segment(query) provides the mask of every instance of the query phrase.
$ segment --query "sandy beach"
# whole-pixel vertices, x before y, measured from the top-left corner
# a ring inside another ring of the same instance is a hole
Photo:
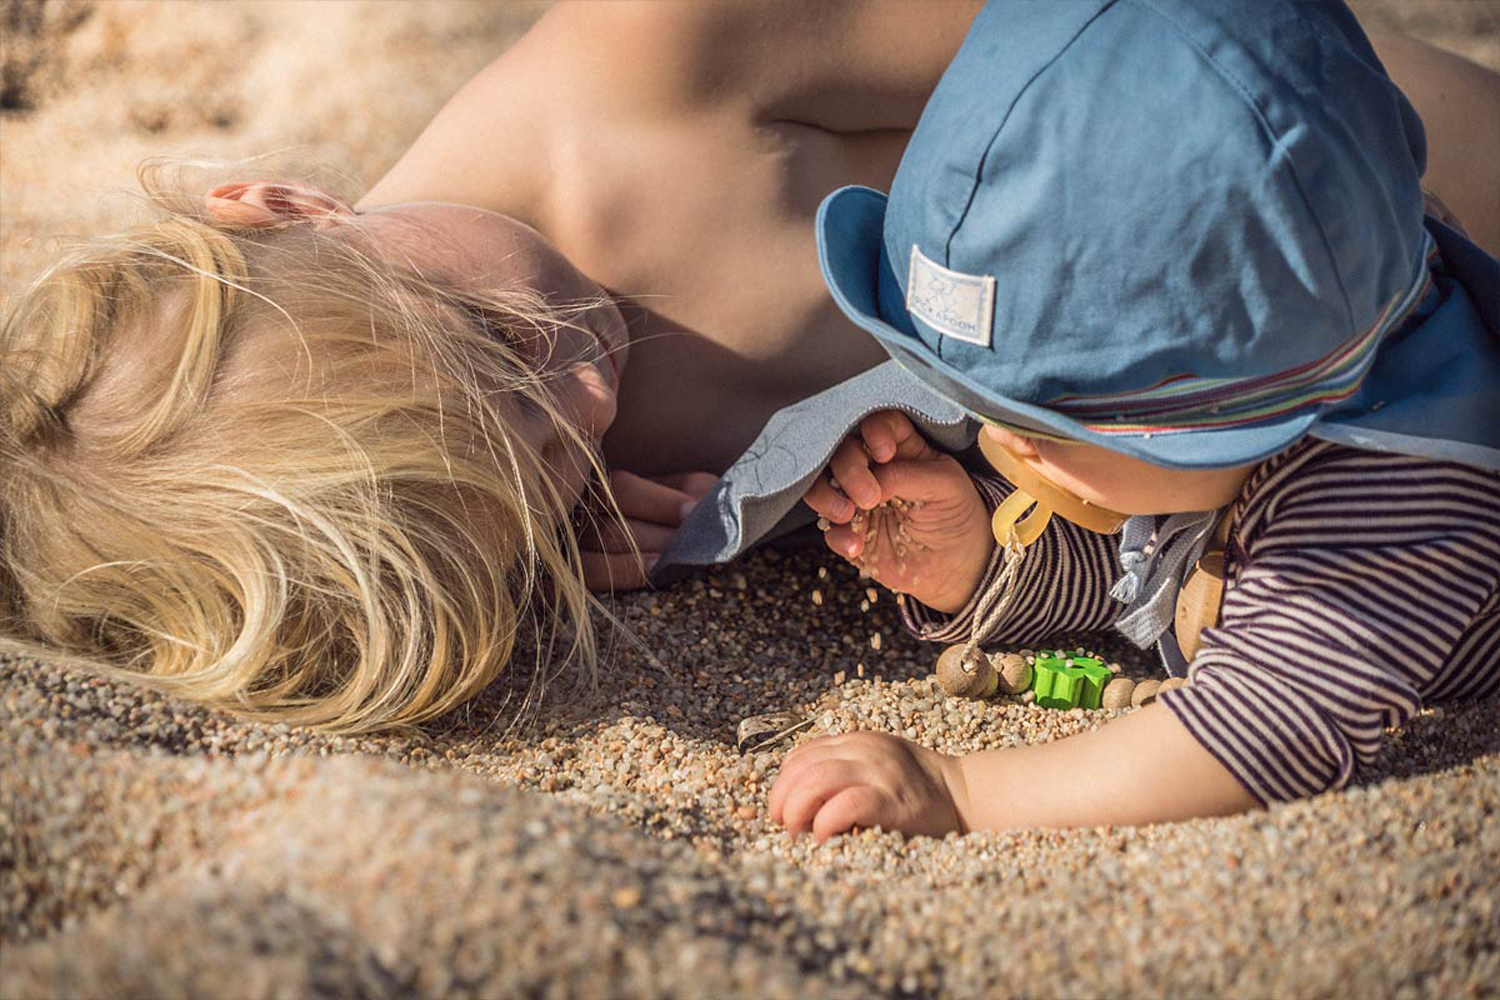
[[[521,669],[422,734],[343,738],[250,723],[98,677],[64,662],[0,654],[0,997],[697,997],[1500,996],[1500,700],[1426,710],[1391,737],[1378,760],[1341,791],[1239,817],[1145,827],[973,834],[933,841],[871,831],[818,846],[770,824],[764,799],[786,747],[741,754],[735,728],[744,717],[783,711],[811,721],[803,737],[873,727],[955,753],[1052,739],[1104,724],[1113,714],[945,699],[931,679],[936,649],[906,637],[891,598],[818,549],[770,549],[659,591],[619,596],[597,687],[558,676],[541,705],[518,715],[532,677]],[[344,172],[355,186],[375,179],[455,88],[517,37],[546,5],[478,2],[48,2],[0,0],[0,296],[41,269],[59,237],[114,229],[139,211],[131,192],[136,163],[152,155],[231,158],[295,148]],[[1500,1],[1368,0],[1354,5],[1367,25],[1403,29],[1500,71]],[[1099,651],[1133,677],[1157,673],[1151,658],[1106,635],[1057,639]]]

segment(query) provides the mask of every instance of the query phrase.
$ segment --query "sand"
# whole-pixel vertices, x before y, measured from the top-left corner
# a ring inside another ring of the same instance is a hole
[[[818,847],[769,824],[764,798],[783,750],[740,755],[733,743],[740,718],[785,710],[813,720],[804,736],[878,727],[954,752],[1051,739],[1103,723],[1111,713],[1056,712],[1007,701],[981,704],[943,699],[931,685],[935,650],[903,636],[891,602],[829,555],[771,550],[661,591],[613,599],[621,623],[596,689],[558,680],[541,710],[514,721],[526,678],[519,673],[419,736],[342,739],[241,722],[52,661],[0,657],[0,997],[851,996],[1500,996],[1500,701],[1428,710],[1392,736],[1379,760],[1342,791],[1247,816],[1131,829],[989,833],[930,841],[871,831]],[[469,3],[0,4],[0,291],[36,273],[54,235],[112,226],[135,210],[124,190],[140,157],[167,152],[230,157],[298,144],[368,182],[396,155],[443,97],[519,32],[537,9]],[[1497,4],[1360,4],[1367,18],[1406,28],[1500,68]],[[1146,676],[1153,665],[1105,637],[1073,637]]]

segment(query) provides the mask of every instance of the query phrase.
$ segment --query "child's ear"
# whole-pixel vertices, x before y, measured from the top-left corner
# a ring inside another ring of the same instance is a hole
[[[1038,454],[1035,439],[1029,438],[995,425],[986,425],[981,432],[996,442],[1019,458],[1027,459],[1036,458]]]
[[[253,228],[298,221],[328,222],[354,215],[353,209],[347,203],[314,188],[302,185],[264,181],[225,184],[214,189],[205,196],[205,208],[214,219],[226,225],[245,228]]]

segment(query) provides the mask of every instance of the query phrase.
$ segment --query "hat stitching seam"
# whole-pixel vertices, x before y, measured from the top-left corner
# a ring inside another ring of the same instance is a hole
[[[1131,0],[1142,8],[1155,14],[1169,25],[1179,37],[1197,53],[1203,61],[1213,68],[1222,80],[1237,92],[1271,143],[1273,149],[1281,148],[1282,138],[1272,126],[1244,83],[1200,44],[1177,19],[1150,0]],[[1326,259],[1338,284],[1346,313],[1346,322],[1350,331],[1357,331],[1360,325],[1355,321],[1351,300],[1340,268],[1321,218],[1308,197],[1291,153],[1288,149],[1285,156],[1288,172],[1306,211],[1316,227]],[[1298,17],[1304,17],[1299,10]]]
[[[1115,6],[1116,0],[1112,0],[1092,15],[1059,50],[1028,79],[1017,92],[988,142],[976,165],[969,195],[963,208],[944,242],[943,265],[952,268],[951,245],[958,232],[963,226],[971,210],[980,187],[985,165],[1016,107],[1032,87],[1097,21],[1102,15]],[[943,357],[940,344],[936,356]]]

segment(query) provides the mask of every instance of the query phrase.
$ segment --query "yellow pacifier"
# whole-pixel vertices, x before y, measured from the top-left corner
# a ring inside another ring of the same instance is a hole
[[[1012,538],[1024,548],[1040,537],[1054,513],[1088,530],[1105,534],[1116,532],[1129,516],[1090,503],[1047,479],[1027,466],[1023,460],[987,435],[981,433],[979,441],[981,452],[994,469],[1012,483],[1015,489],[996,509],[992,518],[992,531],[998,543],[1006,547]]]

